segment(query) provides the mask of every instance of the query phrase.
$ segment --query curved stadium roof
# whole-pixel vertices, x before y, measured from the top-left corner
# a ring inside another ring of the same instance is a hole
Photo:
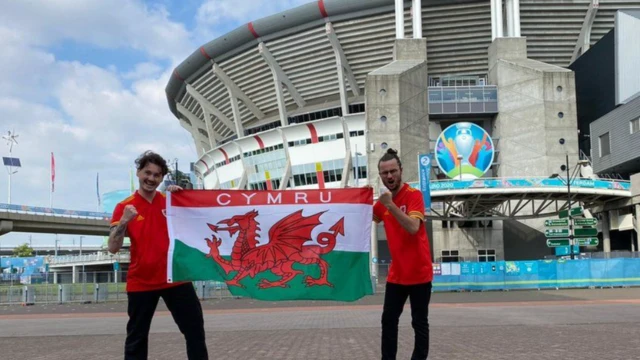
[[[274,79],[269,65],[260,52],[260,43],[271,55],[290,82],[293,93],[285,87],[283,94],[288,116],[296,114],[339,106],[339,87],[334,49],[327,35],[326,23],[331,23],[359,89],[359,96],[347,86],[350,103],[362,103],[366,74],[391,62],[395,33],[394,0],[318,0],[244,25],[200,47],[177,67],[166,88],[169,107],[186,129],[195,128],[202,144],[209,142],[207,127],[201,102],[205,102],[211,117],[211,130],[216,133],[216,141],[235,135],[233,99],[238,98],[238,117],[245,128],[278,120],[279,114]],[[491,19],[490,0],[422,0],[423,36],[427,39],[429,72],[431,76],[448,75],[486,75],[488,71],[487,49],[491,42]],[[529,58],[564,67],[568,66],[591,0],[520,0],[521,34],[527,38]],[[640,7],[640,0],[601,1],[591,34],[591,44],[595,43],[613,27],[615,11],[620,8]],[[405,37],[411,37],[410,1],[405,1]],[[221,77],[235,85],[233,98]],[[215,75],[213,68],[215,63],[222,75]]]

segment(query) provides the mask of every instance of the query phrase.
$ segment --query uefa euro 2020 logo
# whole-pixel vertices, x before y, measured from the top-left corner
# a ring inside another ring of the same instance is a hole
[[[475,179],[483,176],[491,166],[494,156],[494,148],[492,139],[484,129],[475,124],[467,122],[460,122],[447,127],[440,135],[437,139],[435,153],[437,162],[439,167],[449,178],[456,179]],[[461,160],[457,159],[461,156]]]

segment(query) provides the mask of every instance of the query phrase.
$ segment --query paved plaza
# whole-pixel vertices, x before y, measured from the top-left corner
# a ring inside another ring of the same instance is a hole
[[[431,338],[430,359],[511,359],[637,359],[640,339],[640,289],[593,289],[579,290],[443,293],[435,293],[430,310]],[[204,300],[207,339],[211,359],[281,359],[285,360],[340,359],[379,359],[381,306],[383,297],[379,294],[354,303],[314,302],[262,302],[243,299]],[[2,359],[121,359],[126,319],[126,302],[110,304],[10,306],[0,307],[0,346]],[[150,359],[186,359],[183,339],[165,307],[160,305],[152,326],[150,341]],[[409,359],[413,341],[408,307],[400,320],[399,359]]]

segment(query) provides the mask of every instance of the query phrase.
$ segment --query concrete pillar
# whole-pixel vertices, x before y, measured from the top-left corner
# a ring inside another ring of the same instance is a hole
[[[634,250],[634,241],[632,236],[632,251],[640,251],[640,205],[637,204],[634,206],[635,210],[635,238],[637,241],[638,245]]]
[[[422,10],[421,12],[422,6],[422,0],[412,0],[412,13],[413,35],[413,39],[418,39],[422,38]]]
[[[609,213],[605,211],[605,212],[602,213],[602,222],[603,244],[603,249],[604,253],[610,253],[611,251],[610,236]]]
[[[370,184],[378,183],[379,177],[377,171],[378,159],[390,148],[397,149],[403,166],[403,181],[418,181],[418,173],[417,154],[429,151],[429,124],[427,99],[428,83],[428,77],[426,57],[427,49],[426,39],[408,39],[396,40],[394,48],[394,63],[375,70],[367,75],[365,92],[368,153],[368,179]],[[374,193],[378,192],[380,188],[374,188]]]
[[[492,42],[494,39],[495,41],[497,31],[496,28],[496,18],[495,20],[496,14],[496,0],[490,0],[491,20]]]
[[[527,39],[522,37],[498,38],[489,46],[489,83],[498,86],[498,100],[499,114],[495,117],[493,137],[499,138],[500,164],[497,176],[549,176],[554,173],[561,173],[560,167],[565,164],[566,154],[569,154],[569,167],[573,168],[578,158],[578,144],[575,75],[571,70],[543,63],[527,58]],[[531,142],[530,138],[545,139],[538,142]]]
[[[395,7],[396,29],[396,38],[399,39],[403,39],[404,37],[404,1],[402,0],[395,0]]]
[[[504,36],[503,29],[504,28],[502,0],[495,0],[497,9],[496,14],[496,21],[497,25],[496,30],[496,35],[499,39],[500,38]]]
[[[514,28],[514,32],[512,36],[515,37],[521,37],[521,32],[520,11],[520,7],[519,0],[513,0],[513,8]]]
[[[57,284],[58,282],[58,273],[55,271],[52,272],[53,280],[53,284]]]
[[[1,236],[8,233],[12,231],[13,227],[13,221],[3,220],[1,221],[0,222],[0,236]]]
[[[514,14],[513,10],[514,2],[513,0],[506,0],[506,9],[507,31],[507,37],[513,37],[514,35]]]
[[[72,266],[72,283],[74,283],[74,285],[77,281],[78,274],[77,270],[77,266],[73,265],[75,266]]]
[[[503,37],[503,17],[502,0],[491,0],[491,13],[492,35],[492,40]]]

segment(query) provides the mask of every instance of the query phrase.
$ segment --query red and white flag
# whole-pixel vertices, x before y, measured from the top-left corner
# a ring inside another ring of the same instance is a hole
[[[311,299],[316,300],[353,301],[373,293],[370,270],[370,255],[373,191],[369,188],[352,188],[346,189],[298,190],[294,191],[186,190],[167,194],[166,216],[170,239],[167,261],[167,282],[206,280],[225,281],[232,295],[254,298],[269,301]]]
[[[55,161],[53,152],[51,152],[51,192],[54,192],[55,172]]]

